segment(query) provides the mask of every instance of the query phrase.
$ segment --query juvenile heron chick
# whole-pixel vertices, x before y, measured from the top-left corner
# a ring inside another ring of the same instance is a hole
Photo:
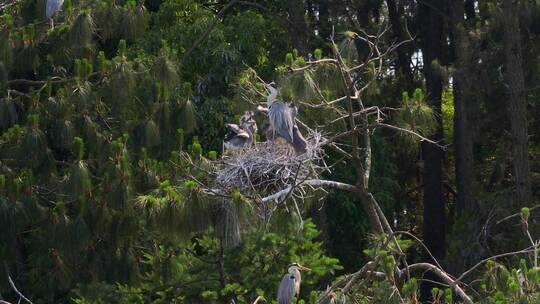
[[[225,124],[229,131],[226,135],[223,142],[224,149],[236,150],[252,146],[255,142],[255,138],[257,130],[257,125],[253,117],[253,112],[245,112],[241,118],[239,124]]]

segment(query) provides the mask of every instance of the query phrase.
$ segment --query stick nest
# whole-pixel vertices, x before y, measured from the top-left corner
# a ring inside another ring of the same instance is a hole
[[[311,133],[308,137],[307,153],[296,155],[292,146],[283,141],[265,142],[257,143],[251,147],[236,151],[232,151],[216,162],[216,170],[215,187],[224,190],[236,189],[245,194],[258,195],[264,197],[290,187],[294,187],[306,179],[317,178],[326,167],[324,163],[324,152],[322,148],[322,137],[320,133]]]

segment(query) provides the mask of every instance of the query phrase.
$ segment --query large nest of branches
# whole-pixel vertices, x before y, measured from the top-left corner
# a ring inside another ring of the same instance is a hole
[[[318,133],[313,133],[308,136],[307,153],[297,155],[289,144],[282,142],[264,142],[258,143],[251,147],[226,154],[223,158],[216,162],[216,171],[215,187],[223,190],[236,189],[245,194],[264,197],[285,189],[297,186],[301,182],[307,179],[317,178],[326,167],[323,159],[322,136]]]

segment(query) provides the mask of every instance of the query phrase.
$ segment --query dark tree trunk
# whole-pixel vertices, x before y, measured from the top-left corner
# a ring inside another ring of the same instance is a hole
[[[453,80],[454,104],[454,140],[455,162],[455,175],[458,192],[457,205],[457,213],[461,214],[472,208],[473,204],[473,138],[473,131],[470,126],[471,91],[470,82],[472,80],[470,76],[471,57],[470,44],[466,32],[466,25],[464,19],[464,11],[465,6],[463,1],[455,1],[452,8],[452,29],[454,41],[455,69]]]
[[[329,4],[327,0],[321,0],[323,1],[318,1],[319,5],[318,6],[319,20],[318,24],[319,34],[324,40],[325,42],[328,41],[331,35],[331,28],[330,19],[329,8]]]
[[[413,91],[413,78],[411,66],[411,59],[410,55],[407,50],[407,45],[401,45],[397,50],[396,72],[403,79],[406,91]],[[395,0],[386,0],[388,8],[388,12],[392,30],[397,41],[400,42],[405,41],[408,37],[405,36],[405,33],[397,5]]]
[[[528,130],[526,113],[527,109],[527,102],[525,92],[524,77],[522,67],[522,53],[519,23],[519,13],[520,1],[514,0],[503,0],[503,13],[504,39],[505,67],[504,80],[508,99],[507,104],[513,143],[512,148],[514,172],[514,179],[516,195],[515,200],[516,206],[523,206],[531,202],[532,195],[528,154]]]
[[[426,81],[428,103],[437,115],[437,130],[428,138],[439,143],[443,138],[441,107],[443,80],[440,69],[445,44],[444,25],[443,19],[446,17],[440,14],[445,11],[443,0],[426,0],[419,5],[418,16],[418,22],[421,26],[419,30],[424,66],[423,70]],[[446,229],[445,206],[442,188],[442,164],[444,155],[442,150],[436,146],[423,141],[422,146],[422,153],[425,165],[423,177],[424,183],[424,192],[423,203],[424,207],[423,220],[423,237],[426,245],[437,260],[444,258],[446,250]],[[422,284],[422,296],[425,300],[429,296],[432,284]],[[424,253],[424,261],[433,262],[427,253]]]
[[[307,10],[307,6],[303,0],[288,0],[287,3],[287,10],[289,23],[287,28],[291,42],[294,48],[298,50],[300,55],[305,56],[310,52],[309,43],[309,32],[308,27],[306,23],[305,17]]]
[[[464,14],[465,14],[467,20],[471,20],[475,18],[476,16],[475,5],[475,1],[473,0],[465,0]]]

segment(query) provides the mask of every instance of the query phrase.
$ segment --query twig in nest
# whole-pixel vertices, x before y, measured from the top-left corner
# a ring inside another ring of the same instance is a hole
[[[249,148],[235,152],[229,155],[224,156],[220,161],[215,162],[216,168],[216,175],[214,187],[226,191],[232,189],[236,189],[251,196],[268,195],[288,188],[292,185],[296,185],[298,180],[304,180],[317,177],[324,168],[320,163],[323,157],[323,151],[320,145],[322,137],[318,134],[313,134],[310,139],[307,152],[300,155],[291,155],[289,146],[270,142],[259,143]]]

